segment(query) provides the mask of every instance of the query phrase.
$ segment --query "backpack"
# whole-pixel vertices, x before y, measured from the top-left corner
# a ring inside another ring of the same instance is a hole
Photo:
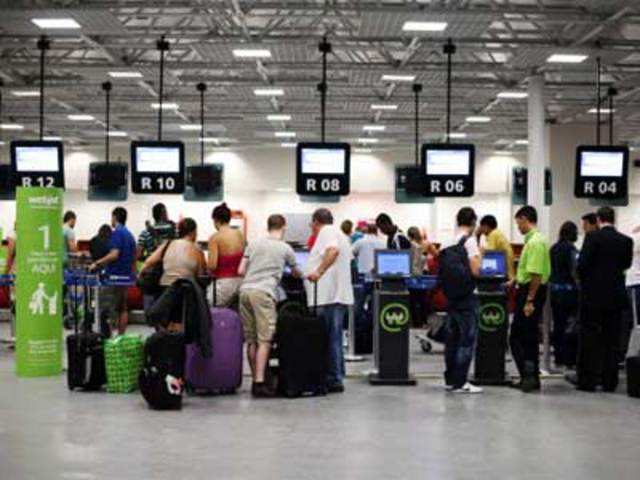
[[[470,236],[463,236],[457,244],[446,248],[440,252],[438,277],[443,289],[445,295],[449,301],[461,300],[466,298],[473,294],[476,286],[474,278],[472,273],[467,250],[464,245]]]

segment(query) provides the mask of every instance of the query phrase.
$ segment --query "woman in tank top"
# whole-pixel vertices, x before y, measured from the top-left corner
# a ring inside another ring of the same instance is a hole
[[[212,277],[216,279],[213,286],[216,290],[213,302],[218,306],[227,307],[236,303],[242,278],[238,274],[238,268],[243,257],[245,245],[245,240],[241,231],[230,226],[231,216],[231,211],[224,202],[213,210],[212,217],[217,232],[210,237],[208,248],[209,255],[207,265]]]

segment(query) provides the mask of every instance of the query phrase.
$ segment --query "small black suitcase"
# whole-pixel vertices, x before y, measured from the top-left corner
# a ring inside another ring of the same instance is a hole
[[[640,398],[640,356],[636,356],[632,357],[628,357],[626,360],[627,388],[628,396],[635,398]]]
[[[67,375],[68,386],[70,390],[80,389],[86,391],[98,391],[106,384],[106,371],[104,353],[104,335],[92,331],[92,321],[85,321],[80,327],[78,316],[78,305],[75,301],[73,308],[74,333],[66,337],[67,356],[68,360]],[[82,285],[84,292],[84,306],[85,313],[89,318],[90,310],[90,303],[87,298],[89,289],[86,285]],[[73,288],[80,288],[80,284],[74,284]],[[77,291],[73,298],[78,299]]]
[[[280,394],[290,398],[304,396],[323,395],[327,394],[327,371],[328,339],[326,329],[321,320],[317,317],[316,308],[309,309],[298,302],[292,301],[284,304],[280,309],[277,322],[276,339],[279,366],[278,371],[278,390]]]
[[[182,402],[185,356],[185,350],[184,335],[176,333],[157,332],[148,338],[145,345],[144,360],[144,366],[139,376],[139,387],[142,394],[151,409],[162,410],[181,410]],[[171,377],[180,382],[179,386],[169,381]]]

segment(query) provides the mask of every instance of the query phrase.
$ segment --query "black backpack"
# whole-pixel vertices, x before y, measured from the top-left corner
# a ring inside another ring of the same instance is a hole
[[[445,295],[449,301],[461,300],[466,298],[473,294],[476,284],[472,273],[467,250],[464,245],[470,236],[463,236],[457,244],[446,248],[440,252],[439,263],[439,271],[438,276]]]

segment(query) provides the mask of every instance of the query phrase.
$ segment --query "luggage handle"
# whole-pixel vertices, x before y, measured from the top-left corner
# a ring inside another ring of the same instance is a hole
[[[318,281],[314,282],[312,282],[313,284],[313,312],[314,316],[317,316],[318,302]]]

